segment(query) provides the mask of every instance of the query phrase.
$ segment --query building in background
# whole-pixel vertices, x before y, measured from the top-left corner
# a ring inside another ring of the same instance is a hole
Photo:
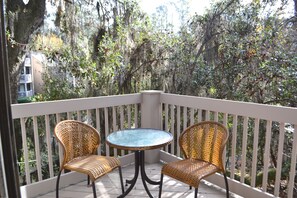
[[[31,53],[27,55],[25,59],[23,64],[23,68],[21,70],[20,80],[18,88],[18,102],[20,103],[31,102],[32,98],[35,94],[42,93],[43,79],[42,81],[43,65],[43,58],[41,54],[31,52]]]

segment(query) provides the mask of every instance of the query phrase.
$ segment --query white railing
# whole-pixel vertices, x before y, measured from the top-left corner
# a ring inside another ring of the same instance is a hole
[[[229,128],[230,137],[225,154],[226,168],[229,174],[229,182],[231,191],[243,196],[251,192],[250,189],[257,192],[265,197],[273,196],[280,196],[284,191],[288,197],[293,197],[294,185],[294,179],[296,171],[297,137],[296,129],[297,119],[297,108],[291,108],[257,104],[178,95],[152,91],[144,96],[144,93],[118,96],[97,97],[37,103],[12,105],[12,113],[18,138],[21,133],[22,145],[18,154],[23,160],[19,162],[20,172],[24,179],[22,183],[26,185],[54,177],[57,172],[62,153],[53,139],[53,129],[56,123],[65,119],[73,119],[85,121],[97,128],[101,133],[103,141],[99,153],[106,155],[124,155],[128,152],[111,149],[104,143],[104,138],[113,131],[124,128],[139,127],[149,127],[163,129],[172,133],[175,141],[164,149],[173,156],[182,156],[177,141],[181,132],[188,126],[203,120],[214,120],[222,123]],[[271,150],[277,151],[275,155],[274,164],[270,160],[270,154]],[[28,146],[27,141],[32,141],[30,145],[34,145],[34,153]],[[217,178],[210,181],[216,183]],[[279,189],[285,185],[287,189]],[[272,142],[277,138],[279,142]],[[285,154],[286,150],[292,150]]]
[[[297,120],[297,108],[283,107],[240,102],[188,96],[184,96],[169,94],[161,94],[161,101],[163,108],[163,124],[164,130],[169,131],[175,135],[175,142],[165,149],[174,155],[180,156],[180,150],[177,144],[177,140],[181,132],[187,127],[197,122],[205,120],[212,120],[222,122],[229,130],[230,136],[226,151],[226,158],[227,164],[226,168],[229,173],[232,191],[245,197],[250,192],[243,188],[239,187],[238,182],[244,186],[256,187],[267,195],[271,194],[275,196],[286,197],[293,197],[293,192],[296,187],[294,180],[296,176],[297,132],[296,134]],[[271,150],[275,151],[274,156],[274,164],[271,160]],[[279,188],[286,186],[285,190]],[[261,163],[257,159],[262,159]]]
[[[123,155],[124,151],[118,154],[116,149],[110,149],[104,142],[106,136],[111,132],[123,128],[138,127],[139,120],[141,115],[138,107],[141,101],[140,93],[120,96],[87,98],[45,102],[25,104],[20,104],[12,105],[12,115],[14,122],[16,135],[19,141],[21,139],[22,144],[18,154],[19,158],[24,160],[19,161],[20,179],[22,185],[26,185],[54,177],[57,172],[59,165],[63,155],[62,151],[54,140],[53,133],[53,129],[57,122],[67,119],[73,119],[86,122],[96,127],[101,134],[102,143],[98,153],[103,153],[108,156],[112,154],[117,155]],[[34,153],[28,146],[34,144]],[[31,140],[31,144],[27,143]]]

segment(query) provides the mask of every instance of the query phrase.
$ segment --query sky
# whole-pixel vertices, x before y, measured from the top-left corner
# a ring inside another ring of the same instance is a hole
[[[140,3],[141,8],[146,12],[149,14],[151,14],[155,11],[157,7],[164,4],[168,4],[168,6],[171,1],[175,1],[173,0],[141,0]],[[202,13],[206,10],[205,9],[210,7],[210,4],[211,0],[187,0],[189,1],[190,13],[192,14],[196,12],[199,14],[204,14]]]
[[[156,12],[156,8],[160,6],[161,5],[166,5],[168,10],[168,18],[170,21],[177,29],[180,24],[179,17],[179,16],[176,10],[176,8],[169,2],[178,2],[181,0],[139,0],[140,4],[140,6],[143,10],[144,11],[150,15],[151,15]],[[187,0],[189,3],[189,10],[190,16],[196,13],[199,15],[203,15],[205,13],[206,9],[209,9],[212,3],[221,0]],[[288,4],[284,11],[283,16],[285,17],[289,17],[294,15],[294,1],[292,0],[288,0]],[[275,7],[268,7],[267,10],[272,9],[272,10],[279,7],[280,3],[280,0],[276,5]],[[242,0],[242,3],[246,4],[251,2],[251,0]]]
[[[174,30],[178,30],[180,25],[180,22],[178,13],[175,7],[172,3],[173,2],[178,4],[179,0],[140,0],[139,4],[142,10],[149,14],[151,16],[153,15],[152,14],[156,12],[156,8],[162,5],[166,5],[168,10],[168,17],[169,23],[170,23],[174,26]],[[211,2],[212,2],[216,0],[188,0],[189,6],[189,17],[194,14],[196,13],[201,15],[205,12],[206,8],[210,8]]]

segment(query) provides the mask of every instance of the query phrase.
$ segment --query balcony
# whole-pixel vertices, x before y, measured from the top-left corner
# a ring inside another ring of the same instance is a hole
[[[177,141],[180,134],[186,127],[203,120],[212,120],[222,122],[229,130],[230,136],[224,153],[229,185],[231,192],[243,197],[296,197],[296,178],[297,133],[295,133],[297,124],[297,108],[292,108],[206,98],[169,94],[158,91],[146,91],[136,94],[86,98],[36,103],[12,105],[12,115],[18,140],[22,146],[18,150],[18,156],[23,160],[19,162],[20,178],[22,197],[36,197],[42,194],[46,194],[54,191],[58,167],[63,155],[61,150],[53,136],[53,129],[56,123],[62,120],[69,119],[81,120],[92,125],[101,132],[102,144],[98,151],[101,155],[118,156],[125,168],[129,168],[133,162],[133,154],[127,151],[114,149],[105,144],[105,138],[108,134],[120,129],[137,127],[156,128],[168,131],[174,135],[174,140],[171,144],[160,150],[149,151],[146,160],[148,165],[160,166],[160,162],[167,162],[180,159],[181,153]],[[63,187],[73,184],[80,186],[80,182],[87,179],[83,176],[75,173],[64,173],[61,179]],[[223,178],[219,173],[206,179],[207,183],[224,188]],[[172,194],[168,197],[179,197],[177,190],[176,195]],[[104,181],[98,181],[97,185],[104,185]],[[28,140],[34,147],[28,147]],[[225,197],[223,193],[217,197]],[[80,188],[75,188],[74,194]],[[173,183],[171,188],[176,188]]]
[[[28,91],[20,91],[18,92],[18,96],[19,98],[26,97],[32,97],[34,95],[32,90]]]
[[[20,76],[20,83],[31,83],[32,81],[32,75],[30,74],[23,74],[21,75]]]

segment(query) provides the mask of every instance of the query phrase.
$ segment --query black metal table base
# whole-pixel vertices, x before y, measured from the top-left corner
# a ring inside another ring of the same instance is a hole
[[[129,180],[126,180],[126,185],[129,184],[130,184],[129,188],[121,195],[117,197],[120,198],[124,197],[132,190],[136,183],[139,173],[139,168],[143,185],[146,191],[150,198],[153,198],[147,186],[146,182],[152,185],[160,185],[160,181],[158,181],[158,182],[150,180],[146,174],[145,169],[145,162],[144,151],[143,150],[139,151],[135,151],[135,173],[133,179]]]

